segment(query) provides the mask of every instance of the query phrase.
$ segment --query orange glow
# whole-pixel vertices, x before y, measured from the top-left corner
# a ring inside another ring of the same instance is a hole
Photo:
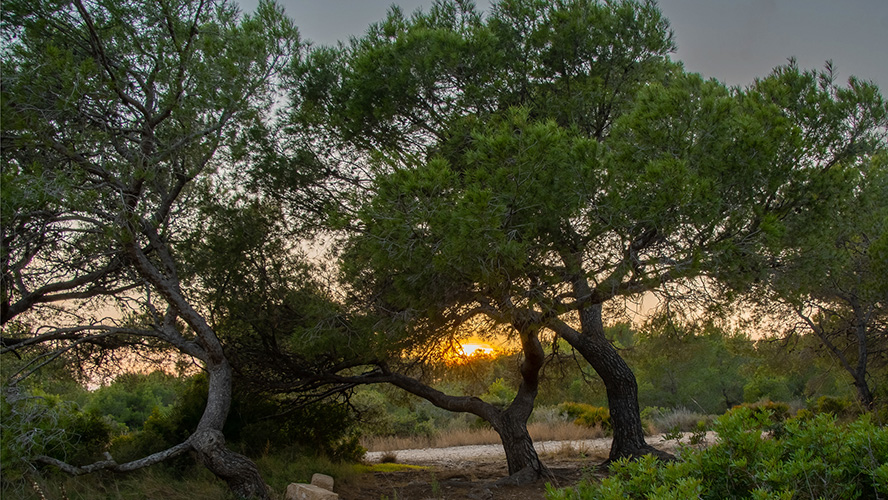
[[[474,360],[497,356],[501,350],[496,348],[489,343],[477,337],[472,336],[464,341],[457,342],[444,354],[442,358],[445,363],[449,365],[460,365],[472,362]]]
[[[461,343],[461,348],[462,354],[469,357],[481,354],[488,355],[494,354],[495,350],[493,347],[486,343],[482,342],[468,342],[464,343]]]

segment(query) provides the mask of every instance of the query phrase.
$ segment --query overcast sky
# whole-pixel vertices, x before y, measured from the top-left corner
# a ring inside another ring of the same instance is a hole
[[[822,68],[827,60],[832,60],[842,83],[851,75],[876,82],[884,94],[888,94],[888,0],[659,0],[660,9],[671,22],[678,46],[675,58],[683,61],[687,69],[732,85],[746,85],[795,56],[803,69]],[[299,27],[303,38],[327,45],[363,34],[370,23],[383,19],[390,5],[396,4],[409,13],[420,7],[428,8],[433,0],[278,0]],[[258,0],[239,0],[243,10],[251,11]],[[488,10],[489,0],[475,0],[482,10]]]

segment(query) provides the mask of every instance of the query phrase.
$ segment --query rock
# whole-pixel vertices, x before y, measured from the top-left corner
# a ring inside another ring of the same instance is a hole
[[[333,492],[317,486],[309,484],[291,483],[287,489],[285,497],[286,500],[337,500],[340,496]]]
[[[322,488],[333,492],[334,480],[331,476],[318,473],[314,473],[311,479],[311,484]]]

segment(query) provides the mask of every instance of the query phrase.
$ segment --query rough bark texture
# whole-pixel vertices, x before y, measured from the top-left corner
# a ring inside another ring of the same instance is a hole
[[[210,429],[196,432],[191,438],[191,442],[196,452],[199,461],[218,477],[226,482],[233,493],[237,496],[243,498],[271,499],[270,492],[254,463],[249,458],[229,450],[225,445],[225,440],[221,431]]]
[[[213,356],[208,364],[209,383],[208,402],[197,429],[190,440],[200,462],[205,466],[217,477],[225,481],[236,496],[246,498],[270,499],[270,492],[254,462],[248,458],[232,451],[225,446],[225,439],[221,430],[224,425],[231,402],[232,370],[226,359]],[[217,348],[221,351],[221,344]]]
[[[580,310],[581,328],[580,332],[562,323],[555,331],[586,359],[605,384],[612,426],[614,435],[608,461],[612,461],[625,457],[637,457],[648,454],[653,454],[661,458],[672,459],[672,455],[653,448],[645,442],[639,408],[637,383],[634,374],[610,342],[605,336],[601,314],[602,304],[592,304]]]
[[[544,353],[536,330],[523,325],[516,325],[519,329],[525,359],[521,366],[522,383],[514,400],[499,416],[492,424],[500,436],[506,455],[509,473],[514,482],[520,484],[551,476],[550,472],[540,460],[527,429],[527,422],[533,410],[539,383],[539,372],[544,362]]]

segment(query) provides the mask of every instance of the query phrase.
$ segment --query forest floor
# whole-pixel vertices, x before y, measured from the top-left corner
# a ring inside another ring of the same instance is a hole
[[[388,472],[368,472],[339,484],[334,488],[342,500],[422,500],[429,499],[530,500],[544,499],[547,482],[556,487],[572,486],[585,477],[604,477],[607,473],[599,466],[607,457],[611,442],[610,437],[589,440],[538,442],[534,444],[544,464],[549,468],[553,478],[523,485],[509,484],[502,445],[481,445],[403,450],[392,452],[369,452],[364,460],[372,464],[394,459],[396,463],[413,465],[419,467]],[[647,436],[647,442],[659,449],[675,453],[683,443],[687,446],[689,434],[679,440],[664,440],[663,435]],[[714,433],[707,433],[707,444],[715,441]]]

